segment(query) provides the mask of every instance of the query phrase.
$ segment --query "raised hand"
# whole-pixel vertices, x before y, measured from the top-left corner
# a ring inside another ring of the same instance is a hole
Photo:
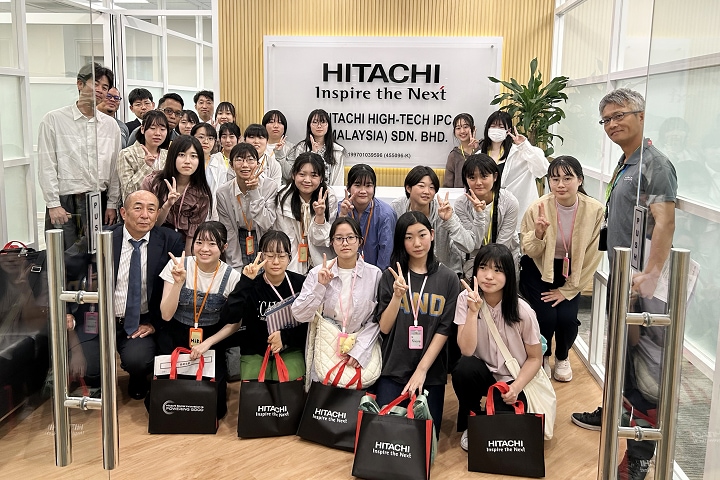
[[[438,211],[438,215],[442,220],[446,221],[451,218],[453,213],[453,209],[449,201],[449,192],[446,192],[445,198],[441,200],[440,194],[437,195],[438,205],[439,203]]]
[[[540,203],[538,207],[538,216],[535,221],[535,237],[541,240],[544,239],[545,233],[550,224],[546,218],[544,204]]]
[[[316,219],[318,219],[317,223],[324,223],[325,219],[326,202],[328,194],[328,189],[325,189],[324,194],[321,186],[318,191],[318,200],[312,204]]]
[[[468,146],[470,147],[472,151],[475,151],[479,146],[479,141],[475,138],[474,137],[474,132],[472,133],[470,137]]]
[[[334,276],[331,270],[338,258],[335,258],[328,263],[326,254],[323,254],[323,261],[321,269],[318,272],[318,282],[323,285],[327,286],[331,280]]]
[[[471,289],[464,279],[461,279],[461,283],[468,293],[467,302],[468,310],[472,312],[477,313],[481,307],[483,301],[479,294],[479,283],[476,275],[474,278],[474,287],[475,288]]]
[[[484,200],[480,200],[476,195],[473,190],[470,190],[469,193],[465,193],[466,198],[470,201],[473,207],[476,212],[482,212],[486,208],[486,204]]]
[[[397,272],[390,267],[387,268],[391,273],[395,280],[393,284],[393,293],[394,297],[398,298],[402,298],[408,290],[408,285],[403,277],[403,273],[399,262],[396,263],[397,268]]]
[[[352,205],[351,196],[346,188],[345,190],[345,195],[344,199],[341,203],[340,208],[340,216],[346,216],[355,209],[353,203]]]
[[[254,190],[258,188],[260,175],[264,172],[264,163],[250,176],[250,178],[245,181],[246,188],[249,190]]]
[[[285,135],[282,135],[280,141],[275,145],[274,150],[280,150],[284,147],[285,143]]]
[[[520,134],[518,134],[516,127],[512,127],[514,128],[512,130],[508,129],[507,133],[512,139],[514,144],[518,145],[526,141],[526,137]]]
[[[169,254],[175,265],[171,268],[171,272],[175,284],[183,285],[186,279],[187,272],[184,267],[185,255],[184,250],[181,255],[180,259],[175,257],[171,251]]]
[[[310,135],[311,147],[311,149],[313,153],[317,153],[320,149],[321,148],[320,143],[316,141],[313,135]]]
[[[168,194],[167,201],[172,207],[177,200],[181,195],[177,190],[177,186],[175,177],[172,177],[172,184],[166,179],[164,180],[168,188]]]
[[[260,269],[263,267],[267,260],[260,261],[261,255],[259,252],[254,262],[245,266],[241,273],[250,279],[255,279]]]
[[[144,160],[147,165],[152,168],[154,166],[158,156],[156,155],[151,154],[150,152],[145,145],[141,144],[140,145],[144,152]]]

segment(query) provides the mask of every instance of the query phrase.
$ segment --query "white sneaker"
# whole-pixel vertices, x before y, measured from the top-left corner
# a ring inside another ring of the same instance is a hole
[[[542,367],[546,374],[548,378],[552,378],[551,369],[549,360],[549,356],[543,356],[543,358]]]
[[[572,371],[569,359],[561,360],[555,358],[554,372],[553,376],[557,381],[564,382],[568,382],[572,380]]]
[[[467,452],[468,450],[468,430],[465,430],[462,434],[460,442],[460,445],[463,450]]]

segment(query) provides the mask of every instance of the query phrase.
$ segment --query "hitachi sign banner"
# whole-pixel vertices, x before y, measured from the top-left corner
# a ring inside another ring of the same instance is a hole
[[[487,116],[495,109],[488,104],[499,90],[497,85],[488,81],[487,76],[500,77],[502,38],[490,37],[408,38],[402,37],[281,37],[265,36],[264,41],[265,63],[265,111],[278,108],[286,115],[288,122],[287,138],[295,144],[305,137],[307,117],[312,110],[321,108],[330,113],[335,140],[347,149],[347,164],[394,165],[444,167],[449,153],[454,144],[452,119],[459,113],[467,112],[473,115],[480,137]]]

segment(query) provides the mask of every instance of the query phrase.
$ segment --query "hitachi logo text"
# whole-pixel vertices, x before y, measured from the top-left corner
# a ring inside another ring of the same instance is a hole
[[[316,408],[312,416],[314,419],[327,422],[340,423],[347,423],[347,413],[345,412],[330,410],[326,409]]]
[[[372,451],[375,455],[384,455],[396,457],[408,458],[412,458],[412,456],[409,445],[395,444],[397,443],[381,442],[377,441]]]
[[[523,440],[488,440],[488,448],[511,447],[523,447]]]
[[[285,417],[289,416],[287,406],[260,405],[257,407],[256,417],[266,417],[270,416],[279,417]]]

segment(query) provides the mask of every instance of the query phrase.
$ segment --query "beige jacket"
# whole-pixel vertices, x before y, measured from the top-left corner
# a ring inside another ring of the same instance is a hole
[[[571,300],[590,283],[602,257],[602,252],[598,250],[599,234],[604,217],[604,208],[602,204],[593,198],[582,194],[578,194],[579,202],[575,225],[572,234],[571,259],[571,273],[563,286],[558,289],[566,299]],[[532,258],[541,274],[544,282],[552,283],[554,275],[554,259],[557,234],[557,212],[554,194],[550,193],[533,202],[523,217],[521,227],[522,252]],[[538,206],[540,202],[544,204],[547,219],[550,224],[542,241],[535,236],[535,221],[538,215]]]

